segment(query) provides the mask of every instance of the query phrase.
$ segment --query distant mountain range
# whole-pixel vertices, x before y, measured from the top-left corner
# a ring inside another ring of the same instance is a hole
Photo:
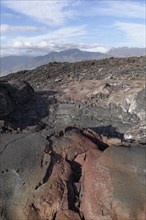
[[[133,48],[123,47],[119,48],[112,48],[106,53],[115,57],[131,57],[136,56],[138,57],[146,55],[146,48]]]
[[[145,48],[131,48],[124,47],[120,48],[111,48],[107,53],[93,52],[82,51],[78,49],[71,49],[58,52],[50,52],[49,54],[42,56],[35,57],[19,56],[13,56],[1,57],[0,60],[1,67],[0,70],[1,76],[6,75],[10,73],[15,72],[22,70],[28,70],[33,69],[39,66],[44,65],[50,62],[76,62],[86,60],[95,60],[107,58],[112,57],[127,57],[138,56],[142,56],[146,55],[146,51]]]

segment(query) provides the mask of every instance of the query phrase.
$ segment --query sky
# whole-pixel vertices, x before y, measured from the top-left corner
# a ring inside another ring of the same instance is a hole
[[[144,0],[72,0],[0,0],[1,18],[0,26],[1,32],[1,56],[15,55],[38,56],[47,54],[52,51],[59,51],[72,48],[78,48],[82,50],[105,53],[112,47],[145,47],[145,40],[146,25],[145,21],[146,17],[146,10],[145,8],[146,4]]]

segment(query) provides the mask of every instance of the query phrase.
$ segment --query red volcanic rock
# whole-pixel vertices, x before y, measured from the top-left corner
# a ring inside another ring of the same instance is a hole
[[[52,146],[48,145],[45,152],[50,154],[51,158],[51,162],[46,175],[40,183],[36,188],[32,195],[29,199],[28,205],[26,211],[28,213],[29,219],[35,218],[41,220],[47,219],[52,220],[52,219],[65,220],[76,220],[80,219],[81,214],[79,208],[79,196],[81,188],[81,184],[80,180],[81,174],[81,167],[83,163],[86,159],[86,153],[93,150],[96,155],[100,156],[101,152],[98,150],[98,146],[90,139],[85,135],[84,136],[81,129],[75,128],[67,128],[64,133],[51,137],[52,142]],[[76,211],[70,211],[74,209]]]
[[[80,209],[84,214],[84,219],[101,220],[132,220],[130,219],[139,220],[145,220],[145,208],[146,204],[145,195],[145,179],[144,175],[145,169],[145,158],[146,148],[132,147],[109,147],[102,155],[99,159],[96,153],[92,151],[88,152],[86,160],[83,165],[82,174],[82,194],[81,205]]]
[[[65,211],[58,212],[56,216],[55,220],[81,220],[81,219],[78,213],[74,212],[70,210],[63,210]]]
[[[85,135],[84,136],[83,130],[73,127],[69,127],[67,128],[66,128],[64,136],[60,137],[61,136],[54,136],[52,139],[53,143],[54,141],[53,149],[54,149],[56,153],[60,154],[65,158],[70,161],[74,160],[79,154],[85,153],[90,150],[93,149],[98,150],[99,153],[101,153],[98,149],[100,146],[97,145],[96,140],[98,141],[97,137],[96,139],[95,137],[93,142],[91,138],[88,138],[91,136]],[[106,146],[108,146],[107,144]],[[102,145],[102,142],[101,143]]]
[[[112,219],[110,215],[111,211],[112,200],[112,186],[109,174],[109,170],[99,164],[99,157],[96,153],[95,151],[89,151],[87,155],[86,160],[83,165],[82,174],[82,191],[81,206],[81,210],[84,214],[85,219],[91,219],[95,220],[99,219],[100,220],[105,219],[103,218],[105,215],[107,220],[108,220]]]
[[[29,209],[30,217],[32,214],[32,212],[36,212],[37,215],[39,219],[53,219],[57,212],[68,209],[69,208],[68,201],[68,193],[69,195],[67,183],[70,181],[70,176],[72,173],[71,169],[68,163],[64,161],[56,161],[54,165],[53,170],[49,179],[43,184],[33,193],[33,197],[30,201],[29,207],[31,207],[31,209]]]

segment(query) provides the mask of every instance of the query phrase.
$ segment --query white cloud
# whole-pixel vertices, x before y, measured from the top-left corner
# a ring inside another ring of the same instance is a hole
[[[77,0],[76,1],[68,0],[61,1],[55,0],[48,1],[40,0],[26,0],[22,1],[14,0],[7,0],[2,2],[5,4],[5,5],[13,10],[23,14],[29,16],[38,21],[40,21],[46,24],[51,25],[62,25],[68,19],[72,18],[76,18],[84,16],[95,16],[102,15],[115,17],[132,18],[136,18],[145,19],[146,15],[145,8],[145,2],[143,1],[139,1],[122,0],[124,1],[118,0],[113,0],[115,1],[108,0],[94,1],[94,7],[89,1],[85,1]]]
[[[29,36],[29,38],[19,35],[17,38],[16,36],[14,40],[19,41],[28,41],[34,43],[39,44],[39,42],[43,41],[47,41],[54,40],[61,41],[62,39],[65,40],[69,40],[67,39],[74,40],[76,38],[81,37],[87,35],[86,25],[83,25],[79,26],[65,26],[56,30],[52,31],[50,30],[45,32],[47,33],[35,36]],[[13,42],[13,39],[12,40]]]
[[[1,33],[6,32],[41,32],[45,30],[42,29],[37,27],[31,26],[16,26],[4,24],[2,24],[1,23],[0,28]]]
[[[70,18],[74,16],[76,12],[72,8],[73,2],[69,0],[61,1],[51,0],[53,1],[38,1],[32,0],[34,1],[28,0],[22,1],[14,0],[12,1],[5,1],[4,4],[8,7],[18,12],[26,15],[31,17],[36,20],[49,25],[58,25],[62,24],[67,20],[65,19]]]
[[[97,9],[97,7],[92,8],[91,15],[102,15],[115,17],[132,18],[136,18],[145,19],[146,15],[145,8],[145,4],[143,0],[143,2],[139,1],[140,2],[128,1],[112,1],[108,0],[110,1],[101,1]]]
[[[116,22],[115,24],[115,28],[116,27],[121,31],[125,33],[127,40],[127,45],[132,46],[142,47],[146,47],[145,37],[146,35],[146,25],[142,24],[132,23],[120,22]]]
[[[81,50],[89,51],[94,52],[100,52],[104,53],[108,51],[110,49],[109,47],[105,47],[97,44],[88,44],[76,42],[66,41],[59,41],[61,40],[55,41],[41,41],[38,43],[26,41],[21,41],[15,40],[12,42],[7,43],[5,46],[2,46],[1,51],[1,56],[14,55],[25,55],[30,54],[34,56],[37,56],[44,55],[52,51],[59,51],[73,48],[77,48]]]
[[[1,42],[1,54],[7,54],[7,50],[9,50],[12,52],[18,53],[18,50],[20,50],[20,55],[22,52],[22,50],[26,50],[31,49],[34,54],[34,55],[38,55],[38,51],[40,54],[44,54],[51,50],[62,50],[66,48],[68,48],[72,45],[75,48],[74,43],[70,44],[70,42],[74,42],[77,41],[82,37],[87,34],[86,28],[85,24],[80,26],[73,26],[60,28],[54,31],[48,31],[47,33],[35,36],[25,37],[27,36],[20,36],[12,38],[12,39],[7,36],[3,36],[3,40]],[[68,44],[69,41],[69,46]]]
[[[102,46],[98,44],[80,44],[79,46],[78,44],[78,47],[80,50],[84,50],[90,52],[99,52],[104,53],[108,52],[111,47],[107,46]]]
[[[18,15],[10,13],[2,13],[1,16],[14,19],[19,19],[20,17],[20,15]]]

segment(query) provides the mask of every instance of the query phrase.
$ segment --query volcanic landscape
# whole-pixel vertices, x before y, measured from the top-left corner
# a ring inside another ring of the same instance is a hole
[[[0,145],[0,219],[5,220],[146,220],[146,214],[146,114],[146,81],[145,77],[146,65],[146,56],[140,57],[118,58],[108,58],[100,60],[84,61],[73,63],[66,63],[53,62],[39,67],[33,70],[26,70],[10,74],[0,78],[0,130],[1,134]]]

